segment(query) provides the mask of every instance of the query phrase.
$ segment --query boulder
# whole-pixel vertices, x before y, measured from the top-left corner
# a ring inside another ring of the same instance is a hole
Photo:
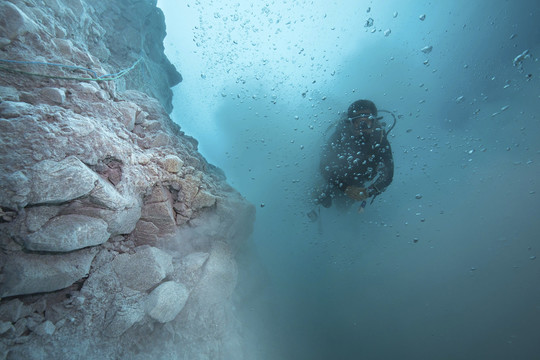
[[[39,94],[42,99],[47,101],[53,104],[57,104],[60,105],[64,103],[66,95],[65,94],[65,90],[63,89],[48,87],[47,87],[40,89]]]
[[[55,325],[50,321],[46,320],[35,327],[33,330],[37,335],[44,336],[52,336],[54,333],[56,329]]]
[[[10,174],[0,173],[0,190],[0,206],[14,209],[24,207],[27,203],[27,198],[30,191],[31,184],[26,174],[21,171],[17,171]]]
[[[149,294],[147,301],[146,311],[149,316],[158,322],[165,323],[174,320],[183,308],[189,296],[189,291],[184,285],[173,281],[169,281],[161,284]]]
[[[163,232],[168,233],[173,232],[176,228],[175,212],[174,212],[171,201],[166,201],[162,202],[145,204],[142,208],[141,219],[152,223]]]
[[[182,258],[179,263],[175,266],[175,270],[172,275],[172,279],[176,281],[180,282],[186,285],[190,289],[194,288],[198,282],[202,273],[203,266],[209,257],[209,253],[198,252],[192,253]]]
[[[165,157],[164,164],[165,170],[171,173],[176,173],[180,172],[181,169],[184,164],[184,163],[178,156],[174,155],[168,155]]]
[[[104,332],[107,336],[118,337],[125,333],[129,329],[143,318],[145,314],[143,302],[129,302],[127,303],[123,303],[117,304],[113,309],[109,309],[108,313],[112,313],[109,321],[105,327]]]
[[[57,204],[66,202],[87,195],[93,190],[98,179],[98,175],[85,165],[76,156],[70,156],[61,161],[44,160],[35,165],[32,170],[32,181],[30,194],[28,196],[28,204],[32,205],[41,204]]]
[[[69,253],[53,254],[49,255],[43,254],[34,254],[22,253],[6,255],[1,253],[0,258],[0,264],[4,263],[2,277],[0,281],[0,297],[4,297],[49,292],[59,290],[69,286],[89,273],[91,263],[96,253],[95,249],[85,249]]]
[[[18,92],[15,88],[11,87],[4,86],[0,86],[0,100],[5,101],[19,101],[19,96]]]
[[[29,32],[33,32],[37,30],[36,24],[19,8],[15,5],[9,2],[2,2],[0,5],[0,12],[2,15],[0,19],[0,33],[2,37],[5,37],[10,40],[14,39]]]
[[[5,321],[12,323],[16,322],[20,319],[27,316],[31,315],[33,311],[30,307],[24,304],[23,302],[16,298],[6,301],[2,301],[0,304],[0,320]]]
[[[34,232],[38,230],[42,227],[50,220],[58,214],[61,209],[61,206],[50,206],[45,205],[39,206],[30,207],[26,209],[26,214],[25,223],[27,228],[29,232]]]
[[[163,251],[154,247],[146,246],[141,246],[135,249],[135,254],[120,254],[112,262],[113,269],[117,275],[120,281],[123,285],[135,290],[142,291],[146,291],[158,284],[173,270],[172,261],[172,257]]]
[[[136,225],[135,229],[132,234],[137,244],[156,244],[159,234],[159,229],[157,226],[150,222],[142,220],[139,220]]]
[[[196,210],[203,208],[210,207],[216,204],[217,198],[217,197],[213,195],[209,192],[204,190],[200,190],[197,194],[193,200],[192,207],[195,211]]]
[[[195,299],[201,307],[205,307],[222,302],[230,296],[231,296],[236,285],[237,277],[237,272],[236,263],[228,245],[223,242],[218,241],[214,243],[204,267],[203,273],[196,287],[193,292]]]
[[[91,246],[99,245],[109,240],[110,234],[107,230],[108,225],[104,220],[83,215],[73,214],[54,217],[41,228],[37,231],[28,235],[24,240],[24,245],[26,249],[34,251],[67,252]]]

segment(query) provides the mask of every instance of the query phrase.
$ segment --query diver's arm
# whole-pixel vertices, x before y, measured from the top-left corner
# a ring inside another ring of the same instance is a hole
[[[339,142],[340,137],[338,131],[336,130],[322,147],[319,165],[319,169],[322,176],[326,182],[331,183],[335,182],[335,176],[334,171],[338,160]]]
[[[375,182],[368,189],[368,195],[371,196],[378,195],[384,191],[391,183],[393,179],[394,169],[394,164],[392,152],[388,139],[384,138],[381,144],[381,148],[379,152],[380,160],[378,168],[379,176]]]

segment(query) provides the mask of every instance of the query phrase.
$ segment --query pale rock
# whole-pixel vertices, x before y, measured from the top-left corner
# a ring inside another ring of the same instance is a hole
[[[198,284],[192,293],[201,306],[208,306],[222,302],[225,299],[232,295],[237,282],[237,270],[236,263],[230,250],[228,245],[224,242],[216,241],[213,245],[208,259],[205,264],[203,272]]]
[[[104,90],[100,90],[95,94],[98,99],[101,100],[106,101],[104,100],[109,100],[110,98],[109,94],[105,91]]]
[[[93,82],[79,82],[75,84],[74,83],[73,90],[79,93],[78,95],[89,96],[96,95],[100,90],[97,84]]]
[[[0,335],[1,335],[9,331],[14,329],[12,323],[7,321],[0,321]]]
[[[28,319],[26,318],[22,318],[15,322],[14,325],[14,333],[15,337],[21,337],[23,333],[24,333],[27,331],[28,327],[27,328],[28,323]]]
[[[51,321],[47,320],[40,324],[35,327],[34,326],[33,333],[34,331],[37,335],[44,336],[51,336],[55,333],[56,327]]]
[[[172,275],[172,279],[178,282],[185,284],[189,288],[187,289],[192,289],[198,282],[202,273],[203,266],[209,257],[209,253],[199,252],[195,252],[197,253],[192,253],[182,258],[178,264],[175,264],[175,270]]]
[[[142,291],[146,291],[161,282],[168,274],[172,272],[172,257],[163,251],[154,247],[146,246],[142,246],[135,249],[137,251],[133,254],[120,254],[112,262],[113,269],[117,275],[120,281],[123,285],[135,290]]]
[[[151,158],[151,157],[145,154],[139,154],[137,157],[137,162],[141,165],[146,165],[150,162]]]
[[[240,246],[253,231],[253,224],[255,221],[256,210],[254,205],[247,202],[240,194],[231,192],[216,203],[216,211],[215,216],[218,220],[217,228],[217,232],[223,236],[232,247]]]
[[[216,202],[217,201],[217,197],[208,192],[204,190],[200,190],[197,194],[193,200],[192,205],[193,209],[197,210],[198,209],[209,207],[213,206]]]
[[[126,130],[132,131],[134,128],[137,116],[141,110],[140,110],[139,106],[131,102],[127,101],[123,101],[116,104],[117,109],[119,110],[122,115],[119,119],[122,124],[128,129]]]
[[[170,201],[164,201],[164,202],[144,204],[142,208],[141,219],[152,223],[156,225],[162,232],[169,233],[174,232],[176,228],[175,214]]]
[[[44,160],[35,165],[32,169],[32,178],[31,191],[28,197],[28,204],[57,204],[66,202],[89,194],[94,188],[95,184],[99,179],[98,175],[90,169],[75,156],[71,156],[59,162],[48,160]]]
[[[73,202],[62,211],[66,214],[78,214],[103,219],[107,224],[107,230],[110,234],[111,237],[121,234],[128,234],[132,232],[140,218],[141,214],[141,209],[140,200],[134,197],[129,196],[125,198],[126,206],[116,210],[101,207],[97,207],[92,204],[96,203],[92,200],[90,205],[87,201],[79,201]]]
[[[116,308],[108,310],[113,313],[109,322],[105,327],[104,331],[107,336],[115,337],[119,337],[135,324],[140,321],[141,321],[145,314],[143,302],[139,303],[127,304],[118,304]]]
[[[81,20],[81,23],[85,23],[83,22],[91,19],[88,19],[88,14],[87,16],[86,11],[85,2],[84,4],[82,0],[71,0],[69,4],[70,6],[70,10],[72,10],[74,14],[77,18]]]
[[[188,289],[182,284],[173,281],[169,281],[161,284],[149,294],[147,301],[146,311],[149,316],[158,322],[165,323],[174,320],[176,317],[184,307],[189,295]]]
[[[21,253],[8,255],[0,254],[0,263],[4,261],[3,274],[4,276],[0,285],[0,297],[4,297],[39,293],[56,291],[67,287],[87,275],[90,270],[90,266],[96,252],[94,249],[85,249],[68,253],[54,254],[55,255]]]
[[[55,27],[55,34],[57,38],[65,38],[67,34],[67,32],[65,28],[61,26],[57,25]]]
[[[173,207],[176,213],[177,213],[176,218],[176,222],[177,226],[181,226],[182,225],[191,219],[193,215],[193,209],[187,206],[187,204],[183,202],[174,202]]]
[[[35,32],[38,28],[34,21],[29,18],[24,12],[15,5],[9,2],[5,2],[0,3],[0,14],[3,14],[0,18],[0,34],[1,34],[10,40],[14,40],[16,38],[29,32]]]
[[[19,100],[19,95],[18,91],[14,88],[12,87],[0,86],[0,100],[3,101],[11,101],[18,102]]]
[[[32,105],[25,102],[11,101],[2,101],[0,104],[0,117],[5,119],[16,118],[20,117],[22,115],[32,115],[35,111],[35,107]]]
[[[107,224],[104,220],[83,215],[72,214],[59,216],[52,219],[36,232],[29,234],[24,240],[24,245],[26,249],[34,251],[65,252],[81,249],[86,247],[99,245],[107,241],[110,235],[107,229]]]
[[[72,41],[68,39],[64,39],[57,38],[53,39],[52,38],[53,45],[54,44],[62,56],[62,57],[69,58],[73,57],[73,49],[74,47]],[[87,78],[87,75],[83,76]]]
[[[106,181],[97,175],[95,183],[95,186],[89,194],[90,200],[93,203],[105,207],[109,209],[116,210],[126,207],[127,201],[118,191],[113,185]]]
[[[180,172],[181,168],[182,168],[184,163],[178,156],[174,155],[167,155],[164,160],[164,166],[165,170],[171,173],[176,173]]]
[[[102,218],[104,218],[108,225],[108,230],[111,234],[113,236],[121,234],[128,234],[134,231],[135,227],[141,216],[141,206],[137,204],[132,205],[134,206],[129,206],[123,209],[112,212],[108,215],[106,210],[101,211]]]
[[[135,229],[132,234],[137,244],[156,244],[159,234],[159,229],[157,226],[150,222],[142,220],[139,220],[136,225]]]
[[[181,192],[183,199],[190,206],[199,191],[201,185],[201,181],[200,177],[191,174],[187,174],[181,183],[182,187]]]
[[[45,87],[40,90],[39,93],[41,97],[53,103],[53,104],[60,105],[64,103],[65,99],[65,91],[66,90],[57,88],[49,87]]]
[[[157,185],[152,188],[152,190],[151,194],[144,199],[145,204],[156,203],[168,201],[171,201],[172,199],[170,191],[164,186],[161,185]]]
[[[150,147],[161,147],[169,145],[170,141],[170,137],[164,132],[159,132],[152,140],[150,144]]]
[[[27,203],[27,198],[30,192],[31,183],[26,174],[21,171],[17,171],[10,174],[4,173],[0,173],[0,190],[0,206],[13,209],[25,207]]]
[[[145,122],[148,116],[148,113],[144,111],[141,111],[137,113],[135,120],[135,124],[141,124]]]
[[[11,300],[5,300],[0,303],[0,320],[7,321],[13,323],[17,322],[21,318],[26,317],[32,314],[32,309],[21,301],[16,298]]]
[[[27,228],[30,232],[34,232],[41,228],[46,223],[51,219],[56,216],[61,209],[61,207],[57,206],[36,206],[34,207],[30,207],[26,209],[26,216],[25,223]]]

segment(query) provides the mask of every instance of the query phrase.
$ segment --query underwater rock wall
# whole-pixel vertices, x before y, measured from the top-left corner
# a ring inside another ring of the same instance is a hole
[[[39,62],[30,64],[0,62],[0,216],[0,359],[120,359],[243,359],[242,341],[231,300],[238,276],[235,256],[251,234],[256,209],[227,184],[221,171],[208,163],[197,151],[197,142],[185,134],[169,119],[170,89],[181,78],[163,54],[164,21],[155,1],[121,0],[103,2],[95,0],[15,0],[0,3],[0,59]],[[126,76],[114,81],[86,81],[62,79],[95,77],[120,71],[139,58],[143,59]],[[148,73],[158,74],[150,84],[145,77]],[[145,66],[146,72],[136,72],[137,66]],[[90,68],[96,75],[74,67]],[[43,64],[69,64],[71,68]]]

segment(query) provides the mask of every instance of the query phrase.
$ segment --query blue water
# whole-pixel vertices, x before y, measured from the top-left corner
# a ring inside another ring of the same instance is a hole
[[[467,2],[401,1],[280,1],[258,4],[230,2],[176,4],[159,0],[167,20],[166,50],[185,80],[175,88],[173,120],[200,142],[200,151],[210,161],[224,170],[230,183],[258,208],[252,246],[243,266],[251,266],[241,277],[242,296],[238,304],[252,352],[260,359],[530,359],[539,357],[540,289],[539,197],[540,153],[540,46],[539,7],[536,1],[471,1]],[[372,99],[380,108],[393,111],[400,116],[390,138],[396,167],[393,184],[360,214],[358,204],[347,210],[322,209],[318,220],[312,223],[305,214],[315,208],[310,201],[310,191],[318,182],[319,151],[327,130],[351,102],[361,98]],[[532,56],[513,61],[527,49]],[[374,25],[365,27],[371,17]],[[421,50],[432,45],[430,53]]]

